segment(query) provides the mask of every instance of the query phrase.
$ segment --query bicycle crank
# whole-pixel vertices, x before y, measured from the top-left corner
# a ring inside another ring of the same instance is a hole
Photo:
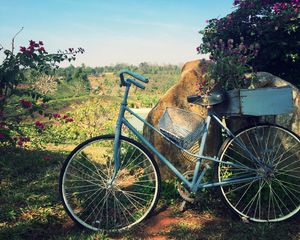
[[[180,182],[177,182],[176,185],[177,190],[180,196],[186,201],[190,203],[194,203],[196,200],[196,194],[191,192],[185,188],[184,183]],[[185,176],[187,180],[192,180],[194,172],[190,170],[184,173],[183,176]]]

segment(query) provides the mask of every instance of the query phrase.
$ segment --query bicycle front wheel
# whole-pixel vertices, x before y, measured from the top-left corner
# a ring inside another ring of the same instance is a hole
[[[288,130],[278,126],[266,124],[249,128],[239,133],[225,145],[219,156],[220,162],[218,166],[218,181],[222,183],[235,180],[237,182],[227,185],[221,185],[221,192],[225,200],[232,209],[243,218],[258,222],[276,222],[288,219],[300,211],[300,141],[298,136]],[[229,162],[237,165],[230,165]]]
[[[68,214],[74,221],[82,226],[92,230],[114,231],[127,229],[135,225],[145,219],[154,208],[158,200],[160,189],[160,175],[156,163],[147,149],[137,142],[131,139],[121,136],[120,139],[120,168],[114,181],[111,181],[114,170],[113,148],[114,142],[114,135],[105,135],[90,139],[76,147],[66,160],[61,171],[60,178],[60,192],[65,209]]]

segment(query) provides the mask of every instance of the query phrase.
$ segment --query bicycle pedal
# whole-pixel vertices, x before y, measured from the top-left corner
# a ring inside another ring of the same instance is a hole
[[[249,224],[250,222],[248,218],[241,216],[241,220],[245,223]]]
[[[187,209],[186,203],[187,205],[187,201],[185,200],[183,201],[182,202],[179,209],[182,213],[183,212]]]

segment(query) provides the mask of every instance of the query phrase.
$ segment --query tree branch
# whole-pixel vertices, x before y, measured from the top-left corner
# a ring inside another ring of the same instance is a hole
[[[24,28],[23,26],[14,36],[12,39],[12,54],[14,51],[14,42],[16,37]]]

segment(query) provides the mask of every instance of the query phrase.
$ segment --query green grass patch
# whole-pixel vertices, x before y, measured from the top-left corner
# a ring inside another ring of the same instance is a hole
[[[101,239],[106,239],[106,235],[101,233],[95,233],[84,231],[74,225],[64,211],[58,192],[58,180],[62,162],[66,157],[67,153],[60,152],[40,151],[35,151],[20,149],[2,149],[0,151],[0,174],[1,178],[0,187],[0,239]]]
[[[61,166],[68,153],[60,151],[60,152],[36,150],[31,150],[8,148],[0,148],[0,239],[32,240],[37,239],[73,240],[82,239],[90,240],[97,239],[150,239],[155,235],[149,235],[143,230],[145,222],[141,223],[133,229],[119,234],[110,235],[100,232],[91,232],[77,226],[66,214],[61,203],[58,191],[58,180]],[[189,205],[186,211],[182,213],[178,209],[182,200],[177,193],[174,181],[167,181],[162,183],[162,192],[161,199],[172,212],[171,217],[182,219],[159,234],[169,239],[234,239],[239,240],[256,239],[260,240],[269,239],[283,239],[296,240],[300,239],[300,229],[299,218],[292,219],[291,221],[271,224],[245,223],[239,219],[231,217],[226,206],[221,201],[214,191],[205,191],[199,195],[199,201],[193,205]]]

